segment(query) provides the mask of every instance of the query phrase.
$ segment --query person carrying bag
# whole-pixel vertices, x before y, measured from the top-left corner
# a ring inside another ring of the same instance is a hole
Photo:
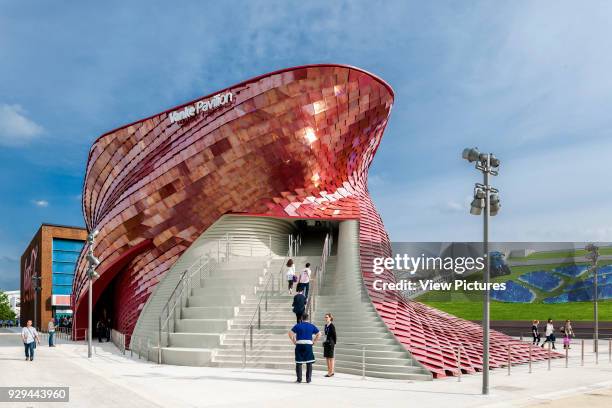
[[[26,361],[33,361],[34,357],[34,350],[36,347],[36,342],[41,343],[40,342],[36,328],[32,327],[32,321],[28,319],[26,326],[22,330],[21,336],[24,344]]]

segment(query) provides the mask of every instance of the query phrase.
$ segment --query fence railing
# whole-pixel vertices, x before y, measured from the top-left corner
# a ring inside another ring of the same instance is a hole
[[[316,268],[311,280],[310,280],[312,287],[309,291],[307,302],[307,313],[312,319],[313,314],[316,310],[316,299],[323,284],[326,272],[326,267],[328,258],[331,254],[332,239],[330,234],[327,234],[325,238],[319,264]]]
[[[268,269],[264,275],[265,282],[255,310],[249,322],[243,338],[243,368],[247,364],[247,337],[249,340],[249,348],[253,350],[253,333],[255,325],[255,319],[257,319],[257,330],[261,329],[261,319],[262,310],[267,313],[268,309],[268,301],[271,293],[278,293],[282,290],[285,279],[284,273],[286,264],[289,259],[298,255],[301,245],[301,235],[288,235],[288,249],[277,274]],[[271,266],[268,263],[268,268]],[[279,284],[276,286],[276,281]]]
[[[266,313],[268,310],[268,303],[270,292],[280,292],[282,289],[282,278],[285,266],[292,252],[291,246],[281,264],[281,265],[278,273],[276,274],[269,269],[265,272],[265,283],[254,312],[248,324],[248,327],[243,337],[243,367],[246,366],[247,353],[247,349],[246,345],[248,336],[251,350],[253,347],[253,333],[255,321],[257,317],[257,329],[261,330],[261,318],[262,308]],[[277,280],[277,274],[278,276],[278,288],[275,288],[275,283]],[[268,263],[268,268],[271,266]]]
[[[161,365],[162,353],[162,347],[168,344],[170,333],[175,331],[176,326],[176,321],[180,318],[181,308],[187,304],[187,300],[191,293],[193,277],[199,278],[199,287],[202,287],[203,280],[210,275],[213,269],[213,261],[206,256],[200,258],[184,271],[173,291],[161,310],[158,320],[158,326],[157,347],[158,351],[157,362]],[[164,332],[166,334],[165,339],[161,338]]]

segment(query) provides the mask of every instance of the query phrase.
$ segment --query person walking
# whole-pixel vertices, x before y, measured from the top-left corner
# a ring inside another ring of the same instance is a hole
[[[111,329],[112,327],[111,322],[111,318],[107,319],[105,326],[105,333],[106,341],[109,342],[111,341]]]
[[[48,323],[48,336],[49,334],[48,342],[48,346],[51,347],[55,347],[55,323],[53,318],[51,318]]]
[[[532,344],[534,345],[538,345],[541,339],[541,336],[538,329],[539,321],[540,320],[533,320],[532,323],[532,328],[531,328],[533,339]]]
[[[102,342],[102,338],[106,336],[106,330],[105,325],[103,320],[99,320],[97,323],[96,327],[97,337],[100,344]]]
[[[26,361],[33,361],[34,357],[34,350],[36,347],[36,343],[40,344],[38,333],[35,327],[32,326],[32,321],[28,320],[25,327],[22,330],[21,336],[24,344]]]
[[[325,339],[323,343],[324,355],[326,359],[328,372],[324,377],[331,377],[334,375],[335,363],[334,352],[335,346],[337,342],[337,338],[335,326],[333,323],[334,318],[331,313],[325,313],[325,325],[324,329]]]
[[[566,320],[564,325],[561,330],[562,330],[564,336],[563,341],[564,349],[570,349],[571,342],[571,338],[575,336],[574,335],[573,329],[571,325],[570,319]]]
[[[310,268],[310,263],[306,263],[305,268],[300,274],[297,282],[299,283],[297,285],[298,291],[301,287],[304,291],[304,295],[308,300],[310,278],[312,273],[312,272]]]
[[[295,281],[297,280],[295,267],[294,263],[292,259],[288,259],[286,266],[286,276],[288,284],[288,290],[290,295],[292,294],[293,286]]]
[[[298,288],[296,294],[293,299],[292,310],[294,314],[295,312],[296,318],[296,323],[300,323],[302,315],[305,313],[306,299],[303,293],[303,288]]]
[[[546,327],[545,333],[546,337],[545,341],[541,344],[541,347],[544,348],[544,345],[549,341],[552,345],[552,349],[556,349],[555,344],[556,339],[554,333],[554,329],[553,322],[551,318],[549,318],[547,322]]]
[[[293,326],[288,335],[291,341],[295,346],[296,380],[297,384],[302,382],[302,365],[306,363],[306,382],[310,384],[312,377],[312,366],[315,361],[313,350],[313,347],[321,336],[319,329],[308,321],[308,314],[303,314],[300,322]]]

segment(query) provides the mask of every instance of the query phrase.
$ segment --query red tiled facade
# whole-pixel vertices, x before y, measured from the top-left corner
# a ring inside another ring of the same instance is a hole
[[[363,276],[377,310],[399,340],[427,367],[437,376],[452,374],[456,363],[451,351],[421,351],[415,347],[433,343],[472,344],[461,360],[465,372],[480,369],[478,353],[479,331],[477,326],[417,303],[408,303],[392,294],[372,291],[371,258],[390,254],[388,236],[369,196],[367,186],[368,169],[386,126],[394,98],[392,89],[383,81],[360,69],[338,65],[313,65],[283,70],[252,79],[214,94],[110,132],[99,138],[90,149],[83,195],[83,209],[88,230],[100,229],[94,254],[101,260],[93,291],[94,303],[111,280],[115,280],[115,326],[124,333],[131,333],[142,308],[158,282],[183,252],[222,215],[229,212],[267,216],[360,220],[360,248]],[[73,287],[76,328],[86,326],[86,263],[81,256]],[[500,341],[508,342],[507,336],[493,334],[492,366],[501,365],[506,351],[495,351],[495,336],[503,336]],[[517,362],[525,357],[525,348],[516,352]],[[186,119],[176,122],[177,112],[185,112]],[[195,114],[192,107],[210,107]],[[445,334],[435,341],[436,333],[443,330]]]

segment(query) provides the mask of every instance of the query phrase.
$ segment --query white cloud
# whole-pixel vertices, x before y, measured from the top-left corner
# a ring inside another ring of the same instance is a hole
[[[27,144],[42,134],[43,128],[39,125],[27,117],[24,109],[19,105],[0,104],[0,145],[9,146],[21,146]]]
[[[47,200],[34,200],[33,203],[34,204],[39,207],[48,207],[49,203]]]

